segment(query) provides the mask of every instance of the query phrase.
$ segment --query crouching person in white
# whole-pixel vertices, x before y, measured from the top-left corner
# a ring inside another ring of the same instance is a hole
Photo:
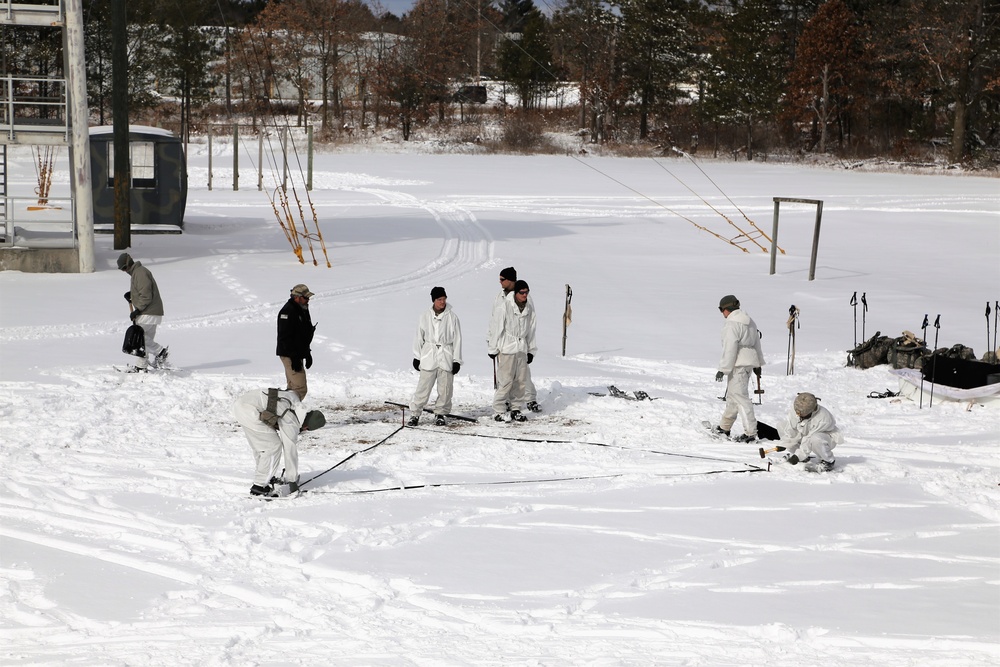
[[[825,408],[818,405],[817,398],[811,393],[805,392],[797,395],[787,421],[782,427],[781,440],[786,450],[783,458],[790,464],[796,464],[814,457],[819,459],[818,469],[829,471],[834,467],[835,459],[832,451],[836,445],[843,442],[843,436],[837,427],[833,415]]]
[[[420,416],[429,399],[432,388],[437,385],[437,399],[433,408],[436,425],[446,425],[445,416],[451,412],[454,380],[454,375],[459,372],[462,362],[462,337],[459,319],[447,302],[446,290],[442,287],[434,287],[431,292],[432,307],[421,312],[413,345],[413,367],[420,373],[417,388],[410,402],[411,417],[407,423],[410,427],[418,425]]]
[[[301,432],[316,430],[325,425],[325,416],[319,411],[307,411],[294,391],[271,389],[251,390],[243,394],[233,404],[232,413],[243,428],[254,458],[256,468],[250,494],[255,495],[270,496],[277,495],[275,485],[285,485],[286,492],[290,493],[298,490],[299,479],[297,442]],[[283,471],[279,474],[279,466],[283,461]]]

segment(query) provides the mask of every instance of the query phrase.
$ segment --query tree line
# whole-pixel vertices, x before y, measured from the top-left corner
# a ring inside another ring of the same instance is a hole
[[[703,143],[752,158],[761,150],[785,150],[853,156],[912,156],[938,145],[951,162],[997,163],[1000,126],[1000,0],[560,0],[536,5],[534,0],[419,0],[401,17],[384,11],[375,0],[171,0],[128,0],[130,116],[175,121],[187,128],[210,119],[248,117],[254,122],[318,123],[322,136],[335,137],[354,128],[397,128],[407,140],[417,128],[433,129],[496,114],[503,123],[577,129],[592,142],[696,149]],[[110,122],[111,63],[110,0],[93,0],[84,6],[89,102],[98,123]],[[0,51],[6,71],[16,76],[48,75],[59,70],[60,44],[40,30],[5,34]],[[510,94],[499,109],[478,106],[482,80],[499,81]],[[548,103],[554,90],[574,90],[573,103],[554,108]]]

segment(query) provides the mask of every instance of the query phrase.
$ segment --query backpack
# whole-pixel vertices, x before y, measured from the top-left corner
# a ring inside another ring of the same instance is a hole
[[[877,331],[870,339],[848,352],[847,366],[865,369],[878,365],[887,363],[889,350],[892,346],[893,340]]]
[[[259,413],[259,419],[272,428],[278,430],[280,417],[283,416],[284,412],[279,416],[277,407],[278,397],[278,388],[268,388],[267,393],[267,403],[265,409]]]
[[[929,353],[925,342],[916,337],[912,332],[904,331],[903,335],[893,340],[888,352],[887,363],[896,369],[908,368],[913,369],[920,369]]]
[[[125,333],[122,350],[123,353],[143,358],[146,356],[144,336],[144,330],[139,324],[133,324],[128,327]]]

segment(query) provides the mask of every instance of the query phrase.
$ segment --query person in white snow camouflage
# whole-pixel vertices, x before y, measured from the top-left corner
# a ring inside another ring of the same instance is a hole
[[[443,287],[436,286],[431,291],[432,307],[422,312],[419,318],[413,345],[413,366],[420,374],[417,387],[410,403],[411,416],[408,422],[409,427],[418,425],[420,415],[428,401],[433,387],[437,385],[437,398],[433,408],[436,425],[446,425],[445,416],[451,412],[452,404],[454,376],[459,372],[462,364],[462,341],[460,321],[447,301],[447,294]]]
[[[156,332],[164,314],[164,308],[157,284],[150,271],[139,262],[135,261],[128,253],[122,253],[117,260],[117,268],[130,275],[130,289],[124,296],[131,306],[130,317],[134,323],[142,327],[144,333],[146,355],[137,360],[135,366],[129,369],[133,372],[146,372],[150,363],[154,369],[166,364],[169,349],[155,341]],[[148,355],[152,355],[152,362],[147,361]]]
[[[491,312],[487,335],[487,342],[493,334],[493,324],[497,317],[497,311],[505,308],[505,298],[511,293],[517,280],[517,273],[515,267],[507,267],[500,272],[499,277],[500,284],[502,289],[495,298]],[[525,379],[525,398],[526,408],[533,412],[540,412],[541,408],[537,402],[537,392],[531,376],[530,368],[526,368],[527,372]]]
[[[824,407],[818,406],[818,400],[812,393],[804,392],[796,396],[791,410],[781,432],[781,442],[785,449],[782,459],[793,465],[802,462],[807,462],[814,457],[819,459],[818,468],[827,471],[833,469],[835,460],[832,450],[844,440],[832,414]]]
[[[517,280],[513,289],[504,300],[504,307],[495,311],[490,327],[491,333],[488,343],[488,355],[497,362],[497,386],[493,403],[494,421],[503,421],[509,403],[511,421],[526,421],[521,411],[526,404],[528,365],[532,363],[537,348],[535,339],[536,327],[535,311],[529,297],[530,288],[524,280]]]
[[[294,391],[273,389],[260,389],[249,391],[239,396],[232,406],[232,413],[243,428],[255,461],[255,473],[250,491],[251,495],[269,496],[275,494],[274,486],[278,484],[287,485],[289,493],[298,490],[299,479],[297,442],[301,432],[317,430],[325,424],[325,417],[319,410],[307,411]],[[278,472],[283,461],[283,471]]]
[[[764,363],[760,336],[755,323],[740,307],[740,301],[733,295],[726,295],[720,300],[719,309],[725,319],[721,334],[722,354],[716,377],[717,383],[727,377],[726,405],[719,424],[714,431],[728,437],[738,415],[741,417],[744,433],[734,439],[739,442],[751,442],[757,440],[757,423],[749,393],[749,383],[751,371],[759,377]]]
[[[290,297],[279,312],[277,319],[277,338],[276,353],[284,367],[287,389],[296,392],[300,400],[304,400],[308,391],[306,372],[312,366],[311,345],[316,327],[312,323],[309,310],[309,302],[313,294],[305,284],[299,284],[290,289]]]

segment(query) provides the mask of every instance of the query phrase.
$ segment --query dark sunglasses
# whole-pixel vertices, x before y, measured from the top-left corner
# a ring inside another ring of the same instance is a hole
[[[523,295],[527,295],[529,292],[529,290],[521,290],[516,293]]]

